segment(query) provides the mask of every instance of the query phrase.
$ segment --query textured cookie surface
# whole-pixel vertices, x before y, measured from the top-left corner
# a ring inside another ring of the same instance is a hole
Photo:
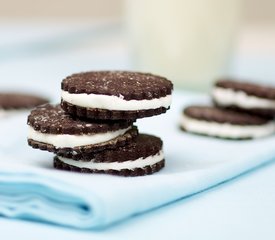
[[[133,126],[131,121],[89,121],[73,118],[62,110],[59,105],[53,105],[47,104],[34,109],[31,113],[28,118],[29,131],[28,140],[29,145],[39,149],[57,153],[63,156],[67,156],[71,157],[72,155],[81,156],[83,152],[92,152],[99,151],[106,148],[113,148],[127,144],[128,142],[138,134],[137,128]]]
[[[131,141],[127,145],[119,147],[115,149],[109,150],[107,150],[93,154],[83,154],[82,156],[82,160],[87,160],[93,159],[94,162],[122,162],[139,158],[145,158],[149,156],[157,154],[162,148],[163,143],[161,139],[157,137],[151,135],[143,134],[139,134],[138,136]]]
[[[61,88],[65,91],[78,94],[82,93],[91,94],[96,94],[111,95],[119,97],[123,96],[123,99],[127,100],[131,100],[133,99],[137,100],[158,98],[170,95],[172,90],[173,86],[171,82],[165,78],[147,73],[143,73],[120,71],[100,71],[98,72],[86,72],[72,75],[63,80]]]
[[[90,134],[103,133],[109,131],[113,131],[128,127],[132,125],[133,121],[99,121],[95,120],[91,121],[86,119],[84,120],[73,117],[61,109],[60,105],[55,105],[47,104],[38,107],[30,112],[32,113],[28,117],[28,124],[32,127],[37,131],[44,133],[55,134],[70,134],[75,135]]]
[[[165,78],[147,73],[130,72],[120,71],[101,71],[99,72],[90,72],[75,74],[66,78],[62,82],[61,105],[64,110],[72,115],[80,117],[95,119],[110,119],[114,120],[125,119],[133,119],[148,117],[166,112],[170,107],[172,97],[171,95],[173,87],[172,83]]]
[[[0,109],[10,110],[15,109],[28,109],[44,104],[48,102],[48,100],[42,97],[37,96],[29,94],[17,93],[0,93]]]
[[[162,149],[162,143],[161,139],[150,135],[141,134],[137,137],[127,145],[111,150],[107,150],[93,154],[89,154],[83,155],[83,159],[76,161],[72,159],[64,158],[57,156],[55,158],[55,167],[61,169],[80,172],[88,172],[92,173],[101,172],[126,176],[138,176],[142,175],[151,174],[161,169],[164,165],[164,157]]]

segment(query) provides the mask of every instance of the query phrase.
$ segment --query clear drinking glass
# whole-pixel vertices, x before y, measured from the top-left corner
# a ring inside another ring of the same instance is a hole
[[[162,75],[167,77],[173,81],[177,87],[199,90],[206,90],[216,78],[227,74],[237,28],[238,24],[241,0],[126,0],[127,27],[129,34],[132,52],[133,66],[136,70],[146,71]]]

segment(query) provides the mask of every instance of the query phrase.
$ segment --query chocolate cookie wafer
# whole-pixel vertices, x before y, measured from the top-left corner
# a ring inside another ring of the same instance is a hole
[[[124,176],[141,176],[155,173],[164,167],[165,162],[162,147],[162,142],[160,138],[151,135],[141,134],[127,145],[115,149],[102,151],[92,154],[86,154],[83,159],[78,161],[68,158],[57,156],[54,159],[54,167],[58,169],[87,173],[105,173]]]
[[[242,113],[231,110],[221,109],[215,107],[199,106],[190,106],[185,108],[181,117],[181,128],[186,131],[189,132],[205,135],[223,138],[234,139],[248,139],[262,137],[270,135],[275,132],[275,123],[265,118],[245,113]]]
[[[37,106],[47,103],[48,101],[47,99],[35,95],[27,94],[12,92],[5,92],[1,93],[0,94],[0,114],[5,116],[5,115],[18,112],[20,110],[26,110],[31,109]]]
[[[87,72],[71,75],[62,81],[62,96],[61,105],[63,109],[71,115],[93,119],[134,119],[148,117],[165,113],[170,106],[171,102],[171,97],[173,86],[171,82],[165,78],[147,73],[130,72],[122,71],[99,71],[97,72]]]
[[[31,113],[28,118],[29,131],[28,138],[28,142],[31,147],[57,153],[62,156],[68,157],[79,156],[83,153],[99,151],[104,149],[113,148],[127,144],[130,140],[138,134],[136,126],[135,128],[132,121],[89,121],[73,118],[61,109],[60,105],[54,105],[46,104],[34,109]]]
[[[232,81],[233,80],[221,80],[217,81],[212,91],[212,95],[214,103],[218,106],[221,107],[234,109],[248,112],[268,117],[275,117],[275,87],[270,87],[252,83]]]

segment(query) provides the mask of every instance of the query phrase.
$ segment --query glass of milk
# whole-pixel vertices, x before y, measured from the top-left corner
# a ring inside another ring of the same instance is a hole
[[[150,72],[165,76],[174,82],[177,87],[199,90],[204,90],[209,88],[212,82],[218,78],[227,74],[231,55],[237,30],[240,10],[241,0],[126,0],[127,25],[130,39],[133,63],[133,68],[137,70]]]

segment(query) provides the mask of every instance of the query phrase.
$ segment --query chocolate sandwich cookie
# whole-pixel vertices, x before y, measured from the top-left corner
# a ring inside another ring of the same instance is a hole
[[[250,112],[256,114],[262,115],[270,118],[275,116],[275,87],[262,86],[258,84],[249,83],[245,82],[240,82],[229,80],[221,80],[217,81],[213,89],[212,94],[213,100],[216,105],[220,107],[229,108]]]
[[[155,173],[164,167],[165,162],[162,147],[162,142],[160,138],[154,136],[143,134],[138,135],[132,142],[127,145],[111,150],[107,150],[85,156],[85,160],[80,160],[78,161],[68,158],[57,156],[54,159],[54,167],[58,169],[87,173],[105,173],[124,176],[141,176]]]
[[[262,137],[273,134],[275,131],[275,123],[265,118],[260,117],[255,115],[251,115],[246,113],[242,113],[231,110],[224,109],[220,109],[215,107],[199,106],[191,106],[184,109],[181,119],[181,128],[186,131],[199,134],[206,135],[223,138],[234,139],[248,139]]]
[[[96,119],[134,119],[148,117],[166,112],[169,108],[171,103],[171,97],[173,85],[170,81],[165,78],[147,73],[130,72],[122,71],[100,71],[96,72],[86,72],[72,75],[63,80],[61,85],[62,91],[62,96],[61,105],[64,110],[70,114],[75,116]]]
[[[74,158],[74,155],[79,157],[83,153],[98,151],[108,148],[113,148],[127,144],[128,142],[138,134],[137,129],[131,121],[86,121],[73,118],[61,109],[60,105],[54,105],[46,104],[34,109],[31,113],[28,118],[29,131],[28,138],[28,142],[31,147],[57,153],[62,156]]]
[[[8,113],[9,112],[20,110],[25,110],[30,109],[48,102],[48,100],[42,97],[37,96],[33,95],[20,93],[10,92],[11,93],[5,92],[7,93],[0,93],[0,111],[4,113],[4,112]]]

